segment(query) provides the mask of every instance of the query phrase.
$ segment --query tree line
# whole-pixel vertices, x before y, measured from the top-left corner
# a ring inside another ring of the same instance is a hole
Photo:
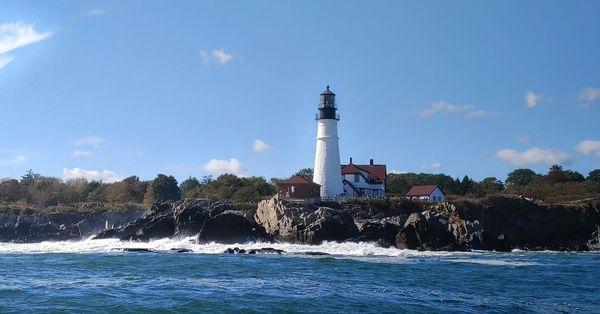
[[[44,207],[60,205],[68,205],[83,202],[122,203],[142,203],[151,204],[157,202],[174,201],[187,197],[202,197],[216,199],[230,199],[240,202],[256,202],[275,193],[275,186],[267,182],[264,178],[256,177],[241,178],[230,174],[225,174],[214,178],[208,175],[200,180],[191,176],[179,184],[175,177],[160,174],[153,180],[144,181],[135,176],[128,177],[121,181],[113,183],[106,183],[99,181],[80,178],[65,180],[54,177],[44,176],[31,170],[19,179],[0,179],[0,202],[13,203],[19,202]]]
[[[184,198],[230,199],[237,202],[257,202],[275,194],[276,184],[280,179],[274,178],[267,182],[263,177],[240,177],[230,174],[224,174],[217,177],[207,176],[200,178],[190,177],[180,183],[172,176],[160,174],[152,180],[141,180],[136,176],[130,176],[119,182],[109,183],[81,178],[65,180],[41,175],[30,170],[19,179],[0,179],[0,202],[11,203],[19,202],[43,207],[61,205],[66,205],[83,202],[120,203],[144,203],[149,204],[157,202],[174,201]],[[504,182],[494,177],[489,177],[477,182],[466,175],[461,179],[442,174],[415,173],[389,174],[386,180],[386,191],[389,196],[404,196],[412,186],[419,185],[437,184],[447,195],[462,195],[478,197],[498,193],[510,193],[554,201],[567,201],[573,199],[583,199],[591,195],[600,195],[600,168],[590,172],[586,178],[577,171],[565,170],[559,166],[552,166],[546,174],[540,174],[528,169],[517,169],[508,174],[507,178]],[[312,181],[313,171],[309,167],[298,171],[293,175],[301,175]]]

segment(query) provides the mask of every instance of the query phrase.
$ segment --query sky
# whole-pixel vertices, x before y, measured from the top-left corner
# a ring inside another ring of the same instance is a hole
[[[389,172],[445,173],[457,178],[467,175],[479,180],[492,175],[503,180],[515,168],[529,168],[542,173],[555,163],[586,174],[600,165],[600,1],[66,1],[0,1],[0,177],[21,177],[28,169],[59,178],[83,177],[113,182],[133,174],[148,180],[163,172],[179,179],[231,173],[244,176],[285,177],[302,168],[314,166],[316,123],[314,118],[320,94],[328,84],[337,95],[341,161],[385,163]]]

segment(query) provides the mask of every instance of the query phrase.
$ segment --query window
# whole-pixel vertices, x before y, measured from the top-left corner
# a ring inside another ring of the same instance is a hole
[[[354,174],[354,182],[359,182],[360,178],[360,175],[358,174]]]
[[[295,186],[291,186],[291,192],[292,194],[295,193]]]

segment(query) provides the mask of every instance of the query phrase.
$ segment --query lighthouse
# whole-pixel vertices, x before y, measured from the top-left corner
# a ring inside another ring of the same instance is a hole
[[[316,149],[314,170],[313,181],[320,185],[320,195],[322,199],[338,198],[344,192],[341,169],[337,127],[337,124],[340,119],[336,112],[335,95],[327,86],[326,90],[320,94],[320,102],[316,116],[317,126]]]

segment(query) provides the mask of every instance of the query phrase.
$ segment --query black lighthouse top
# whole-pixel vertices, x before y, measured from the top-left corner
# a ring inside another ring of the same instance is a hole
[[[335,105],[335,95],[329,88],[327,85],[327,89],[320,94],[320,102],[318,110],[317,119],[332,119],[339,120],[339,115],[336,115],[336,111],[337,109]]]

